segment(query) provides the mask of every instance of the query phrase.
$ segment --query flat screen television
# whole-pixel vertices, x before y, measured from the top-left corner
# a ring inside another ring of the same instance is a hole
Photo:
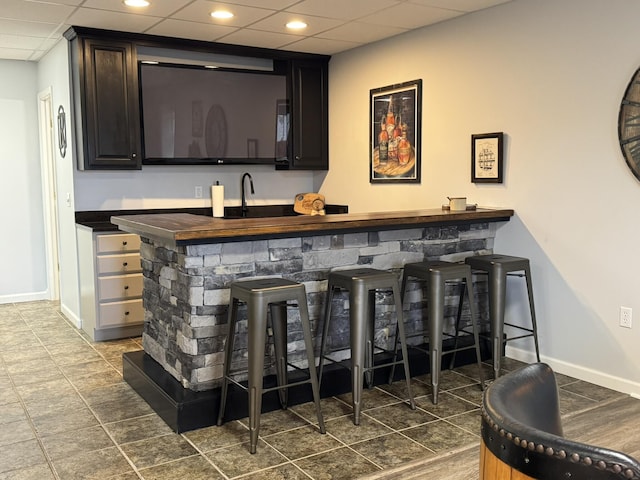
[[[143,164],[275,164],[286,160],[289,134],[289,117],[285,74],[277,72],[140,63],[139,67],[140,93],[143,141]]]

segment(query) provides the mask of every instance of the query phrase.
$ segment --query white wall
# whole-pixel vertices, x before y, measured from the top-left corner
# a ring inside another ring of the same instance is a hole
[[[46,298],[47,284],[45,262],[43,207],[40,180],[40,172],[36,86],[36,64],[22,61],[0,60],[0,146],[0,209],[3,227],[3,233],[0,239],[0,263],[2,270],[0,277],[0,303],[32,300]]]
[[[623,0],[519,0],[334,56],[330,64],[330,169],[319,190],[336,203],[348,203],[352,212],[439,207],[447,195],[466,196],[475,204],[515,208],[516,216],[498,231],[495,250],[531,258],[543,358],[561,371],[614,388],[640,394],[640,288],[638,242],[640,227],[636,209],[640,201],[640,184],[626,166],[617,141],[617,118],[621,97],[640,60],[636,35],[640,3]],[[368,183],[369,89],[416,79],[423,78],[422,183],[389,185]],[[504,131],[506,135],[505,181],[502,185],[470,183],[470,134]],[[618,312],[621,305],[634,308],[638,319],[632,331],[618,326]],[[512,354],[531,359],[531,345],[523,342]],[[513,295],[511,313],[524,312],[522,295]]]

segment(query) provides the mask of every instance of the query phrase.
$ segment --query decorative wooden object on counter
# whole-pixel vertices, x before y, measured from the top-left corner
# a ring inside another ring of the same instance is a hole
[[[101,341],[140,335],[144,318],[142,298],[143,279],[140,258],[140,237],[134,234],[120,233],[95,233],[89,228],[78,226],[77,230],[79,258],[83,260],[79,264],[80,274],[81,303],[80,307],[82,328],[94,341]]]

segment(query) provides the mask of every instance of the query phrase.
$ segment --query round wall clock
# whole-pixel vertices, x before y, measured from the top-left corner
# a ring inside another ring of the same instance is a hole
[[[638,69],[633,76],[626,90],[621,103],[618,122],[618,132],[621,149],[627,164],[637,179],[640,180],[640,69]]]

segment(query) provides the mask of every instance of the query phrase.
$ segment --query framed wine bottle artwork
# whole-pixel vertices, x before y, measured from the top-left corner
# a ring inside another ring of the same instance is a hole
[[[421,107],[422,79],[411,81],[370,90],[370,155],[369,159],[370,183],[420,183],[421,135]]]

